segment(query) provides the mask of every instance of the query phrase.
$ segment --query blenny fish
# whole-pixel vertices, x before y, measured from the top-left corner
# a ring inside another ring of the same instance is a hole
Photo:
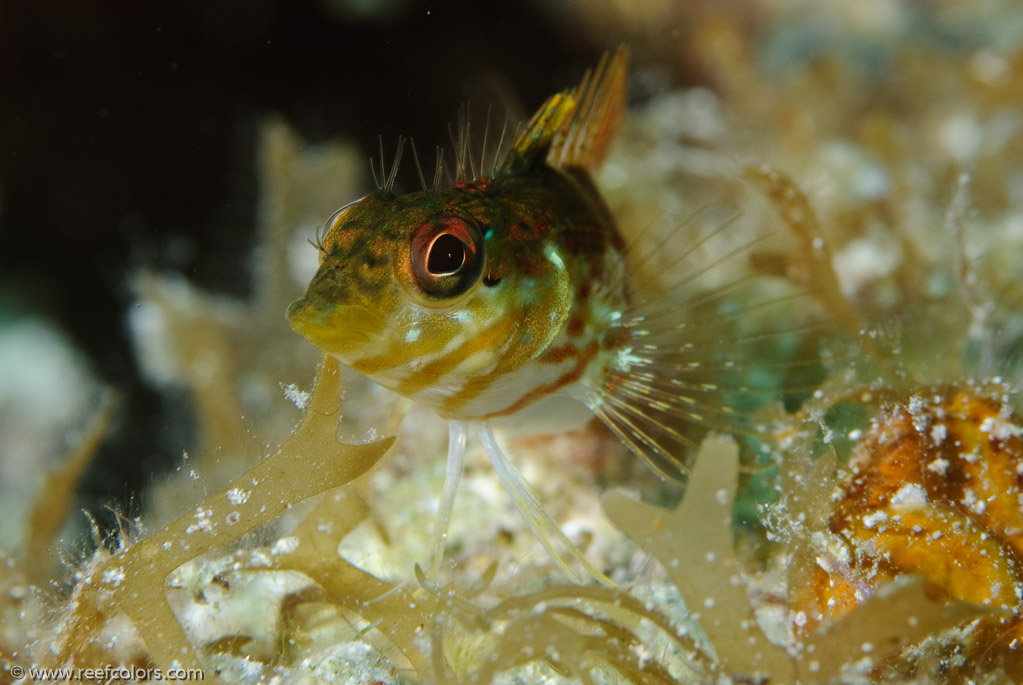
[[[668,297],[639,301],[632,292],[623,238],[592,177],[604,159],[625,109],[628,52],[620,48],[604,56],[575,89],[551,96],[518,134],[504,158],[487,172],[462,158],[454,183],[403,195],[393,193],[395,164],[376,192],[345,206],[332,217],[320,244],[320,265],[305,294],[286,312],[293,329],[328,354],[387,389],[432,408],[450,422],[448,469],[431,550],[433,572],[437,570],[469,428],[478,434],[502,482],[540,541],[569,576],[576,577],[551,542],[558,539],[596,579],[606,580],[567,539],[495,439],[491,427],[502,422],[526,422],[536,417],[599,417],[623,442],[663,477],[683,482],[695,452],[685,426],[725,421],[731,410],[707,399],[720,388],[705,379],[714,372],[687,352],[678,301]]]

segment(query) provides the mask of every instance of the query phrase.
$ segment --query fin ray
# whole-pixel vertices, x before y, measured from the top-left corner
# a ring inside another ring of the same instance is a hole
[[[627,87],[628,51],[624,46],[620,46],[612,52],[604,54],[594,72],[587,72],[579,86],[570,93],[577,104],[573,116],[561,133],[554,138],[547,159],[550,165],[557,168],[577,167],[593,172],[601,165],[609,150],[625,109]]]
[[[568,564],[568,560],[555,549],[553,541],[557,540],[567,549],[568,555],[581,565],[590,578],[605,586],[613,587],[614,583],[601,573],[569,539],[558,525],[544,509],[537,495],[498,444],[488,424],[484,423],[474,423],[475,428],[500,480],[529,527],[559,567],[574,581],[581,584],[583,580]]]
[[[757,256],[768,236],[781,237],[776,230],[753,237],[745,235],[726,236],[726,227],[736,225],[732,217],[706,235],[688,242],[679,257],[672,257],[670,267],[682,278],[670,278],[664,289],[633,301],[612,324],[601,371],[586,381],[588,406],[638,456],[663,477],[685,483],[699,442],[714,431],[770,442],[780,429],[771,415],[811,395],[823,379],[830,358],[817,346],[835,329],[834,317],[822,305],[814,289],[758,268]],[[733,246],[721,245],[709,261],[697,259],[697,250],[711,249],[710,240],[732,240]]]
[[[586,72],[581,82],[575,89],[557,94],[549,98],[533,116],[513,144],[499,171],[503,174],[522,173],[542,159],[553,168],[580,168],[593,173],[604,160],[625,110],[628,52],[626,48],[621,47],[604,55],[595,70]]]
[[[443,489],[428,550],[428,556],[424,564],[428,571],[430,577],[435,578],[439,575],[444,557],[444,548],[454,502],[462,472],[466,448],[467,426],[463,421],[449,421],[448,454]]]

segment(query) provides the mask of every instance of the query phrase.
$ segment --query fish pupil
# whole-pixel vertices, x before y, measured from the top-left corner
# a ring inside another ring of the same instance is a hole
[[[484,251],[483,236],[477,224],[470,219],[445,214],[431,218],[416,227],[410,236],[408,258],[403,264],[403,273],[411,277],[409,283],[415,287],[414,294],[425,296],[428,302],[442,301],[449,303],[451,299],[468,292],[479,279],[484,265]]]
[[[436,238],[431,245],[427,259],[427,270],[434,275],[444,275],[453,274],[459,271],[465,262],[465,247],[460,239],[449,233],[443,233]]]

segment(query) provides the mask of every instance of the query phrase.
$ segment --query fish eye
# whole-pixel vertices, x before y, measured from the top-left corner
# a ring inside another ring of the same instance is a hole
[[[459,217],[446,216],[417,227],[413,233],[410,248],[411,271],[415,284],[422,293],[431,298],[452,298],[465,292],[479,279],[483,263],[483,242],[481,233],[475,223]]]
[[[465,263],[466,255],[465,247],[460,239],[449,233],[443,233],[435,237],[428,249],[427,264],[427,270],[434,276],[452,275],[457,273]]]

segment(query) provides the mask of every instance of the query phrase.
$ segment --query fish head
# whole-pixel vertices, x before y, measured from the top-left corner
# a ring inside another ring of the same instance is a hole
[[[323,241],[319,267],[304,296],[290,305],[287,316],[293,329],[326,353],[400,394],[436,405],[468,386],[513,372],[548,345],[571,305],[562,265],[546,257],[543,240],[524,240],[514,213],[494,197],[488,181],[478,181],[432,192],[398,196],[381,190],[345,207],[335,216]]]

